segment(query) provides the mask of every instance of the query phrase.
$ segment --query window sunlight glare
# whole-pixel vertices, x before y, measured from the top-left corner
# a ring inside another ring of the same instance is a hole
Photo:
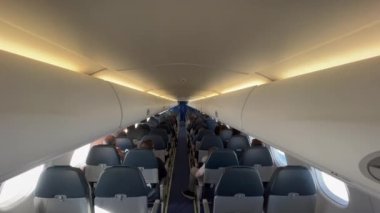
[[[73,167],[80,167],[84,166],[87,158],[88,153],[90,149],[90,144],[87,144],[75,150],[73,154],[71,159],[70,164]]]
[[[344,201],[347,202],[349,201],[348,193],[347,188],[345,183],[334,177],[323,172],[321,172],[321,176],[324,183],[329,190]]]
[[[10,179],[6,181],[1,185],[0,194],[0,208],[7,208],[29,196],[34,190],[37,184],[39,178],[44,168],[44,164],[34,168],[21,174]]]

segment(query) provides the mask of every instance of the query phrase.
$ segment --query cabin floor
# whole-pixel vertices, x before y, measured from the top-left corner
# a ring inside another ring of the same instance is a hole
[[[194,205],[195,207],[194,201],[188,199],[182,196],[181,192],[187,189],[188,183],[190,166],[189,165],[189,160],[187,143],[187,139],[185,123],[181,122],[179,126],[178,139],[178,147],[177,145],[174,167],[170,192],[169,196],[168,213],[179,213],[177,212],[186,213],[195,213]]]

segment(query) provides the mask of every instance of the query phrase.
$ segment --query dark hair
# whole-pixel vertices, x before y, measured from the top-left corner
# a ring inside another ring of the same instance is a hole
[[[139,147],[141,149],[153,149],[154,147],[153,141],[149,139],[147,140],[143,140],[145,141],[140,142]]]
[[[256,139],[252,139],[251,147],[262,146],[263,146],[263,142],[255,138]]]

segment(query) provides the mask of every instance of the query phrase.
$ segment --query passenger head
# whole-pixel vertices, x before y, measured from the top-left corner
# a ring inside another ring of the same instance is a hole
[[[116,146],[116,140],[115,136],[111,135],[109,135],[104,138],[104,143],[108,145]]]
[[[238,135],[241,133],[239,130],[232,128],[233,132],[232,134],[233,136]]]
[[[252,147],[263,146],[263,142],[255,138],[256,139],[252,139],[251,146]]]
[[[142,141],[139,145],[139,148],[142,149],[148,149],[152,150],[154,148],[154,144],[153,144],[152,140],[146,140]]]

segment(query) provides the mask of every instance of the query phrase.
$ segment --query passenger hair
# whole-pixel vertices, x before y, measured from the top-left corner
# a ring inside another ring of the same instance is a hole
[[[252,147],[263,146],[263,142],[255,138],[256,139],[252,139],[251,146]]]
[[[115,145],[116,144],[116,140],[115,136],[111,135],[107,135],[104,139],[104,143],[108,145]]]
[[[153,141],[149,139],[147,140],[143,140],[145,141],[140,142],[139,147],[141,149],[153,149],[154,147]]]

